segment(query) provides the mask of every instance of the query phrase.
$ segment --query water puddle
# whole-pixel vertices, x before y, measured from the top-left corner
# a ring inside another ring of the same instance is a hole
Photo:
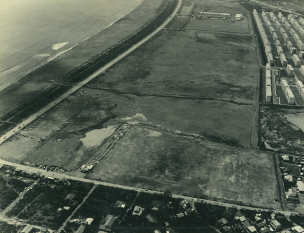
[[[52,49],[55,50],[57,50],[69,43],[70,42],[62,42],[64,43],[59,43],[52,45]]]
[[[109,126],[109,127],[101,129],[96,129],[91,131],[87,133],[86,134],[84,138],[80,139],[85,147],[94,147],[100,145],[104,140],[112,135],[115,131],[117,127],[118,126]]]
[[[122,120],[128,121],[126,122],[133,125],[135,124],[142,123],[147,121],[147,119],[143,114],[137,113],[137,114],[131,117],[123,118]]]
[[[286,119],[290,122],[295,125],[299,128],[304,132],[304,113],[302,113],[297,115],[291,114],[289,114],[285,115]]]
[[[264,144],[266,148],[274,151],[278,151],[277,150],[271,147],[268,143],[264,141]]]
[[[163,134],[157,131],[155,131],[149,130],[149,134],[147,136],[154,137],[158,137]]]

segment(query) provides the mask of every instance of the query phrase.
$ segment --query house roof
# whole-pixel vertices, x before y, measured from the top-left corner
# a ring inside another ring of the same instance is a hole
[[[92,218],[87,218],[86,221],[88,225],[92,225],[90,224],[92,223],[94,219]]]
[[[66,199],[73,200],[74,199],[76,195],[73,193],[71,193],[67,195],[66,198]]]
[[[246,228],[251,232],[256,232],[256,228],[254,226],[250,226]]]
[[[246,220],[247,221],[242,222],[243,225],[248,228],[248,227],[252,225]]]
[[[224,218],[221,219],[217,222],[224,224],[224,225],[228,224],[228,221]]]
[[[298,233],[302,233],[304,230],[301,226],[296,226],[291,228],[293,231]]]
[[[303,181],[297,181],[297,186],[298,190],[304,192],[304,185]]]

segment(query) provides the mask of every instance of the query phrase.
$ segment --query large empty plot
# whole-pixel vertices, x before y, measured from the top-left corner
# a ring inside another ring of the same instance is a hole
[[[216,138],[235,141],[246,146],[250,145],[250,133],[252,125],[254,111],[252,107],[257,89],[257,76],[258,72],[257,61],[251,35],[201,32],[197,31],[181,32],[163,31],[160,35],[113,68],[97,78],[89,85],[93,88],[106,89],[120,95],[126,95],[136,103],[135,112],[144,114],[149,121],[156,125],[161,125],[172,130],[179,130],[188,134],[195,133],[203,135],[212,135]]]
[[[89,174],[89,178],[100,178],[106,181],[128,185],[152,188],[153,189],[170,190],[174,193],[185,193],[189,195],[196,195],[200,197],[215,198],[241,202],[246,205],[253,204],[257,206],[270,207],[274,207],[279,203],[273,204],[276,193],[276,180],[272,158],[271,154],[263,153],[246,149],[242,149],[185,137],[179,136],[173,134],[132,126],[121,142],[102,159],[99,164],[95,166],[93,172]]]

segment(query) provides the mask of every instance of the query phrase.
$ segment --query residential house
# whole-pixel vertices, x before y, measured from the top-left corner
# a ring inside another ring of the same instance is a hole
[[[145,208],[141,208],[140,206],[135,206],[134,210],[133,211],[133,215],[138,215],[139,217],[142,213],[144,209]]]
[[[116,217],[112,215],[109,215],[109,213],[103,221],[102,220],[103,224],[100,224],[99,227],[100,230],[109,230],[112,226],[114,223],[114,221],[119,217]]]
[[[275,230],[276,231],[280,229],[281,228],[281,224],[276,220],[274,219],[270,221],[270,224],[271,228]]]
[[[224,226],[228,224],[229,223],[225,218],[221,218],[221,219],[217,221],[217,225],[222,226]]]
[[[250,233],[256,233],[257,231],[255,227],[254,226],[251,226],[247,227],[247,232]]]
[[[304,231],[304,229],[302,227],[297,225],[298,226],[295,226],[291,228],[292,232],[297,233],[303,233]]]

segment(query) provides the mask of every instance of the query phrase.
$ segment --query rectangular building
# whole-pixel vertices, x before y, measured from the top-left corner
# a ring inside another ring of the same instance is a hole
[[[271,78],[266,78],[266,86],[271,86]]]
[[[295,54],[297,50],[296,49],[295,47],[290,47],[289,50],[290,55],[291,54]]]
[[[284,25],[285,25],[287,29],[291,27],[291,25],[286,21],[285,20]]]
[[[304,46],[303,42],[299,39],[298,41],[297,39],[297,45],[299,49],[300,50],[304,50]]]
[[[286,66],[287,62],[286,58],[284,54],[285,53],[281,53],[280,55],[280,59],[282,66]]]
[[[279,40],[276,40],[275,43],[276,46],[281,46],[281,44]]]
[[[279,21],[275,21],[275,24],[278,30],[279,29],[281,28],[281,25]]]
[[[304,86],[302,82],[298,79],[297,78],[295,79],[296,87],[302,98],[304,101]]]
[[[278,15],[278,16],[281,20],[283,16],[281,12],[279,12]]]
[[[286,80],[282,80],[281,83],[282,88],[286,98],[288,102],[288,104],[294,104],[295,100],[295,98]]]
[[[304,51],[300,51],[302,50],[298,51],[298,54],[299,58],[304,58]]]
[[[266,78],[271,78],[271,71],[267,69],[266,70],[266,76],[265,74]]]
[[[300,69],[301,74],[304,75],[304,65],[301,65],[299,71]]]
[[[280,31],[282,34],[287,32],[283,29],[285,28],[283,28],[281,26]]]
[[[265,52],[266,56],[268,53],[272,53],[271,47],[269,46],[265,46]]]
[[[286,66],[286,70],[289,76],[293,76],[294,75],[294,71],[293,67],[289,64]]]
[[[271,27],[270,25],[269,30],[271,34],[276,31],[274,29],[272,25]]]
[[[301,66],[301,62],[297,54],[293,54],[292,57],[294,64],[296,67],[300,67]]]
[[[269,64],[270,62],[271,67],[274,63],[273,57],[271,53],[267,53],[267,58]],[[286,62],[287,62],[287,61],[286,60]]]
[[[291,20],[293,16],[290,14],[288,16],[288,20]]]
[[[286,43],[289,39],[288,35],[285,33],[283,33],[283,38]]]
[[[291,41],[287,41],[286,46],[287,44],[288,50],[290,47],[294,47],[292,45],[292,42]]]
[[[302,37],[303,35],[304,37],[304,30],[301,26],[298,30]]]
[[[277,46],[277,52],[279,55],[283,53],[284,53],[283,50],[284,49],[280,46]]]
[[[270,86],[266,86],[266,102],[269,103],[271,102],[272,96],[272,87]]]
[[[266,70],[270,70],[271,68],[269,63],[266,63]]]

